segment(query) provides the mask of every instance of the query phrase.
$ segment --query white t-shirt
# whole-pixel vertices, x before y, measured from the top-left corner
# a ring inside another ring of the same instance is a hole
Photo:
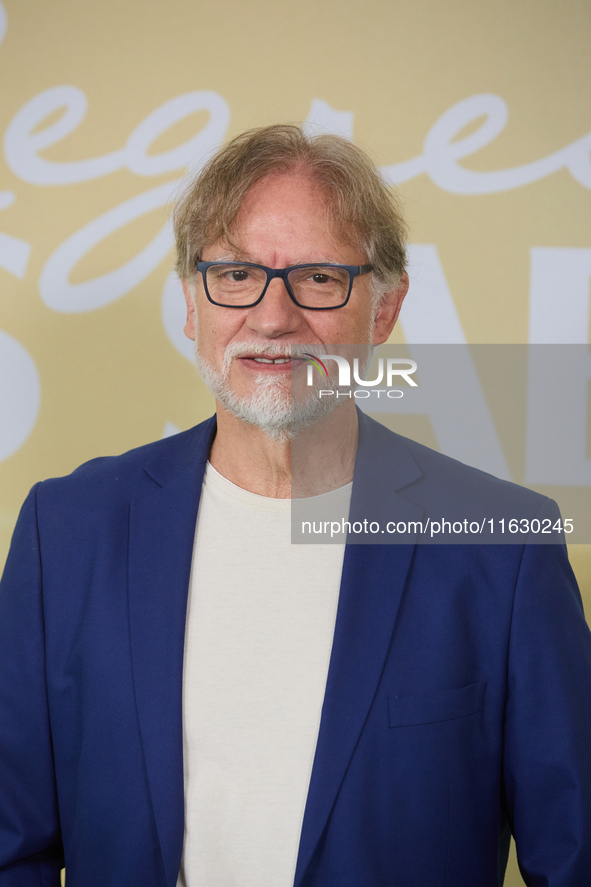
[[[185,782],[185,840],[178,887],[292,887],[302,823],[317,738],[334,630],[345,544],[291,545],[290,501],[261,497],[235,486],[208,464],[199,505],[188,603],[183,682],[183,725]],[[342,501],[342,513],[347,516],[352,484],[326,495],[333,501]]]

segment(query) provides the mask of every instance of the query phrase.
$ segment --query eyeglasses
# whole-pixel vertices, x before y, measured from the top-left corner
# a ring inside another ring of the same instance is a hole
[[[196,267],[203,277],[206,296],[210,302],[221,307],[242,308],[254,307],[262,300],[271,280],[275,278],[281,278],[292,301],[300,307],[313,310],[330,310],[342,307],[348,302],[356,275],[369,273],[373,269],[372,265],[355,266],[336,264],[305,264],[276,269],[257,264],[240,262],[206,262],[196,261]]]

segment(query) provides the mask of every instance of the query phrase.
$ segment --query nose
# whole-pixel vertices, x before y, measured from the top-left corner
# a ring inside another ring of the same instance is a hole
[[[274,278],[270,283],[261,302],[248,311],[246,323],[249,328],[263,337],[273,339],[296,332],[302,323],[301,309],[292,301],[282,279]]]

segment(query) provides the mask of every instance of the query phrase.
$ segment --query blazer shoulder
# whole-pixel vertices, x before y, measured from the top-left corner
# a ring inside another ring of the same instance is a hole
[[[127,502],[132,494],[156,483],[163,484],[167,478],[207,458],[211,440],[215,431],[215,416],[188,430],[138,447],[119,455],[94,458],[82,464],[66,476],[47,479],[37,486],[37,494],[40,500],[85,499],[92,501],[95,508],[103,502],[124,498]]]
[[[362,438],[366,438],[366,448],[372,455],[365,461],[366,469],[374,473],[378,470],[383,471],[382,479],[393,485],[406,497],[411,498],[425,506],[451,506],[457,508],[468,507],[470,514],[475,506],[480,510],[488,506],[505,510],[514,506],[519,508],[519,514],[535,512],[552,501],[542,494],[469,465],[392,431],[369,417],[365,416],[360,420]]]

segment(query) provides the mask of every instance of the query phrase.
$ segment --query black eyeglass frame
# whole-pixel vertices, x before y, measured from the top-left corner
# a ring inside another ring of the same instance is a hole
[[[350,299],[354,278],[359,275],[368,273],[374,269],[372,264],[357,266],[333,263],[312,263],[289,266],[279,269],[272,268],[254,263],[216,260],[218,261],[204,262],[197,260],[195,264],[197,269],[202,275],[206,296],[211,303],[219,307],[242,308],[252,308],[261,302],[268,288],[270,281],[275,278],[281,278],[291,299],[297,306],[306,310],[320,311],[333,310],[344,307]],[[289,272],[300,269],[321,267],[336,268],[349,272],[349,286],[346,298],[338,305],[318,307],[303,305],[297,300],[288,279]],[[262,292],[256,301],[246,304],[227,304],[214,301],[208,290],[207,283],[207,271],[210,266],[239,265],[243,267],[260,269],[266,271],[267,279]]]

